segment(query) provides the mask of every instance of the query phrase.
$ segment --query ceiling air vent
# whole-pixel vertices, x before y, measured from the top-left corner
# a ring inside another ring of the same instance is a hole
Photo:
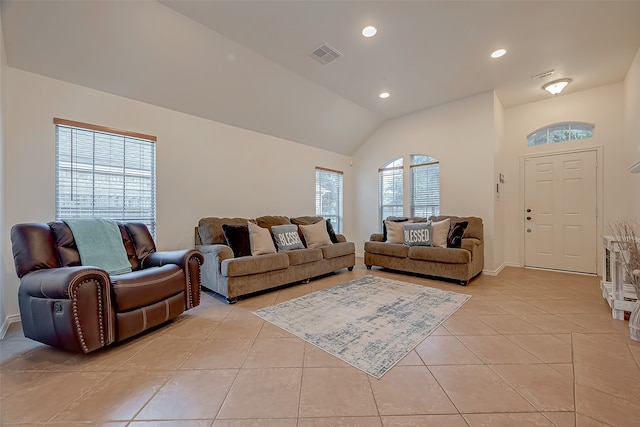
[[[322,64],[325,65],[337,59],[343,55],[335,49],[328,44],[324,43],[319,47],[314,50],[309,56],[316,60]]]
[[[551,69],[553,70],[550,70],[540,74],[532,76],[531,77],[532,80],[536,80],[551,76],[552,75],[555,73],[555,70]]]

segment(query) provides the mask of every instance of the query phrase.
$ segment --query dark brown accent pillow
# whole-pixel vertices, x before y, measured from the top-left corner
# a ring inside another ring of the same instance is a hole
[[[326,225],[327,231],[329,235],[330,239],[334,244],[339,242],[330,219],[326,219]]]
[[[461,244],[462,238],[466,229],[468,225],[468,221],[461,221],[457,222],[451,222],[451,223],[447,239],[447,247],[452,248],[461,248]]]
[[[251,256],[251,249],[249,235],[248,225],[223,224],[222,228],[227,244],[232,250],[235,257]]]

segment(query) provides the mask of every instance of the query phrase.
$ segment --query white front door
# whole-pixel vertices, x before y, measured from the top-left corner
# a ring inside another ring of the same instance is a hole
[[[524,158],[525,180],[524,233],[525,249],[525,266],[595,274],[597,266],[597,179],[597,151],[580,152]]]

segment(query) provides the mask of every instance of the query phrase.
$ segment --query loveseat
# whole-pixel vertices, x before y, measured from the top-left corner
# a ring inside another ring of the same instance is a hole
[[[352,270],[355,263],[355,246],[353,242],[347,242],[343,235],[334,233],[332,226],[321,217],[309,216],[291,218],[284,216],[263,216],[253,219],[208,217],[200,219],[195,231],[195,246],[204,256],[205,260],[202,270],[202,286],[225,297],[229,303],[235,303],[239,298],[285,285],[301,282],[345,268]],[[268,229],[269,237],[279,244],[277,248],[265,250],[265,246],[270,246],[269,242],[264,240],[260,245],[256,245],[250,230],[257,230],[264,234]],[[247,243],[247,232],[251,236]],[[278,234],[283,229],[288,231]]]
[[[116,223],[123,245],[124,262],[128,262],[131,271],[121,274],[111,274],[96,265],[83,265],[75,236],[68,225],[61,220],[48,223],[28,223],[14,225],[10,231],[16,273],[20,279],[18,298],[23,331],[26,337],[53,346],[76,352],[87,353],[131,337],[176,317],[200,303],[200,270],[203,258],[199,252],[191,249],[157,252],[151,235],[144,223]]]
[[[369,241],[364,244],[364,263],[369,270],[373,266],[378,266],[392,270],[411,273],[451,280],[465,286],[471,279],[481,273],[484,265],[484,247],[482,219],[477,217],[433,216],[428,218],[389,218],[385,221],[384,232],[372,234]],[[408,241],[389,240],[387,226],[394,228],[402,227],[403,237],[423,237],[421,233],[428,237],[435,237],[433,230],[429,229],[432,233],[427,233],[422,230],[412,230],[411,227],[420,228],[419,223],[442,224],[447,224],[445,233],[447,241],[438,245],[430,241],[415,245]],[[454,235],[459,232],[458,240]],[[404,232],[412,233],[405,236]]]

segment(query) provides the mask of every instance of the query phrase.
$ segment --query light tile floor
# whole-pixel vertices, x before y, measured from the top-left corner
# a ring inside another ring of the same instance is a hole
[[[523,426],[640,426],[640,344],[630,340],[627,322],[613,319],[600,291],[597,277],[507,267],[496,277],[481,275],[467,287],[374,269],[368,272],[359,258],[356,269],[226,305],[221,298],[204,293],[202,304],[165,326],[116,346],[86,355],[73,354],[47,347],[23,337],[19,324],[13,324],[0,344],[0,424],[6,426],[74,426],[278,427]],[[472,299],[379,380],[377,380],[253,315],[251,311],[368,274],[376,275],[473,295]]]

